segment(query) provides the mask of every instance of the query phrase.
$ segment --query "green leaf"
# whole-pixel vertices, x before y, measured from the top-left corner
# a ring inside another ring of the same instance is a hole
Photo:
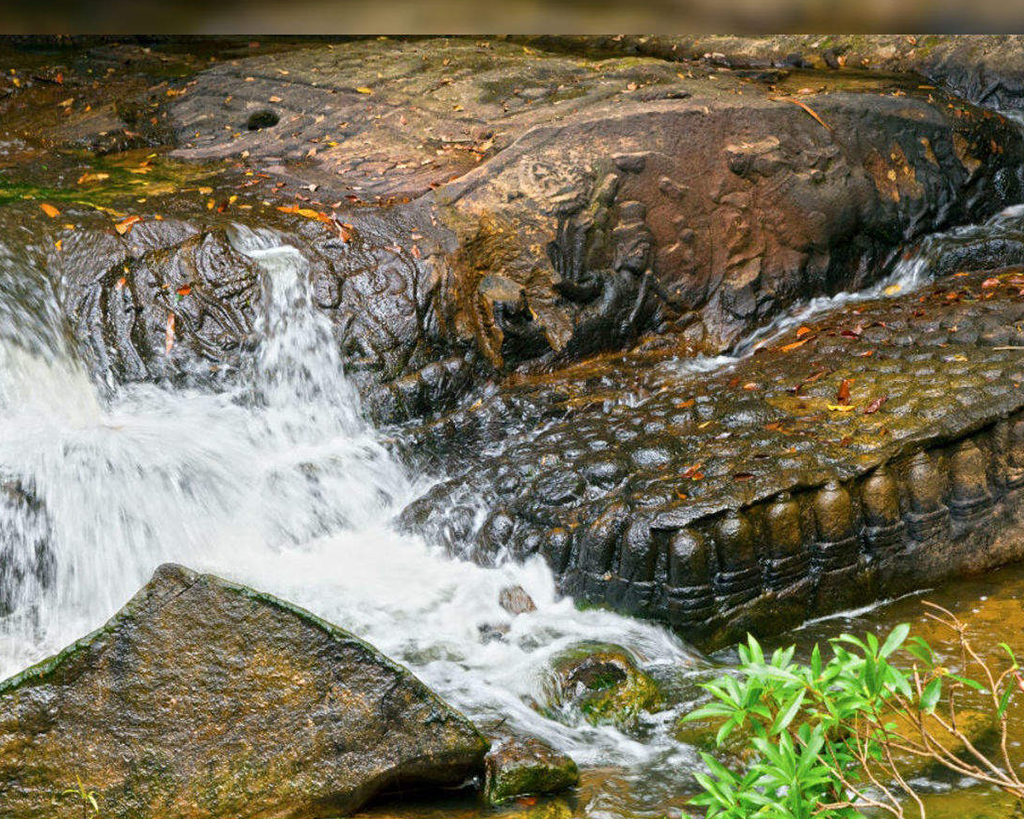
[[[1006,712],[1013,693],[1013,687],[1009,685],[1001,697],[997,713],[997,718],[1002,719]]]
[[[790,724],[797,714],[804,700],[805,690],[801,689],[776,719],[773,725],[771,733],[774,735],[784,731]]]
[[[900,648],[905,641],[910,631],[910,624],[903,623],[896,626],[886,639],[880,651],[880,656],[884,658],[889,656],[895,651]]]
[[[935,678],[925,686],[920,701],[920,710],[929,712],[934,709],[941,695],[941,678]]]

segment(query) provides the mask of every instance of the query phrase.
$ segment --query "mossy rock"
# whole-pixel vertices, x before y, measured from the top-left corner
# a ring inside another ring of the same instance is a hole
[[[60,793],[80,781],[86,791],[95,791],[103,819],[224,819],[248,816],[319,818],[350,813],[381,792],[403,788],[458,785],[480,771],[489,743],[464,716],[451,708],[406,670],[354,636],[285,601],[170,564],[159,568],[150,582],[105,626],[49,659],[0,684],[0,813],[6,819],[76,819],[82,815],[82,801]]]
[[[557,657],[553,663],[554,689],[551,698],[555,706],[577,710],[591,725],[611,724],[628,731],[636,728],[641,712],[658,712],[665,704],[664,697],[657,683],[639,667],[635,659],[623,648],[611,644],[586,643],[575,646]]]
[[[568,756],[533,738],[525,739],[509,738],[494,745],[485,758],[485,782],[484,793],[488,802],[498,805],[520,796],[552,794],[560,792],[579,784],[579,770],[575,762]]]

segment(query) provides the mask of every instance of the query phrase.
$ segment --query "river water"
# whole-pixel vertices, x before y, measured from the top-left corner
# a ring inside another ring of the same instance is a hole
[[[597,610],[580,610],[556,593],[552,576],[540,559],[488,568],[456,560],[391,526],[392,517],[429,485],[405,471],[362,418],[357,395],[347,381],[329,321],[311,305],[304,258],[265,234],[238,227],[232,241],[263,268],[268,306],[259,354],[233,386],[207,391],[99,384],[90,378],[66,337],[50,283],[17,248],[0,248],[0,474],[16,479],[40,501],[44,513],[0,495],[0,552],[6,562],[6,612],[0,618],[0,679],[44,657],[105,622],[148,578],[157,565],[170,560],[270,591],[354,632],[396,659],[473,718],[508,717],[515,726],[569,752],[581,764],[606,773],[579,811],[590,817],[656,815],[679,808],[690,787],[696,751],[672,738],[674,720],[687,703],[648,719],[632,734],[540,714],[551,657],[580,642],[597,640],[622,645],[656,677],[682,682],[706,674],[710,663],[676,636],[659,626]],[[813,313],[896,286],[904,292],[927,278],[927,263],[910,260],[871,293],[845,294],[804,305],[736,350],[739,355]],[[502,587],[520,584],[538,605],[535,612],[512,617],[497,603]],[[800,642],[840,632],[848,624],[839,618],[801,631]],[[1021,220],[1015,210],[994,223],[1001,231]],[[38,581],[42,541],[48,541],[52,557],[41,561],[45,584]],[[859,614],[878,628],[896,619]],[[503,640],[486,639],[495,626],[509,628]],[[728,366],[734,358],[724,357],[706,366]]]

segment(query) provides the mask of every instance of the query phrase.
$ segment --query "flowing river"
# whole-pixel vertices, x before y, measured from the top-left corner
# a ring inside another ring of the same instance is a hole
[[[584,777],[582,816],[676,815],[692,785],[696,750],[672,737],[678,713],[692,702],[693,683],[712,665],[666,628],[598,610],[580,610],[559,595],[541,559],[487,568],[452,559],[416,537],[398,533],[390,521],[429,484],[411,477],[363,420],[328,320],[311,305],[303,257],[270,235],[238,228],[235,247],[257,260],[263,271],[270,306],[251,370],[221,392],[96,384],[74,354],[46,280],[18,249],[0,246],[0,468],[39,500],[41,508],[0,497],[0,548],[6,556],[6,597],[0,598],[0,678],[34,663],[106,621],[167,560],[210,571],[299,603],[377,645],[474,718],[507,717],[518,728],[571,753],[590,772]],[[585,640],[618,644],[678,692],[676,708],[646,718],[638,733],[542,715],[551,660],[557,653]],[[944,599],[962,611],[1001,611],[989,630],[1001,634],[1012,624],[1019,631],[1024,572],[1010,570],[984,584],[959,584]],[[927,259],[901,263],[891,279],[870,291],[814,301],[737,348],[743,354],[791,324],[850,299],[881,295],[888,286],[907,289],[927,279]],[[920,615],[912,600],[810,625],[784,638],[804,646],[849,628],[881,628]],[[538,608],[513,618],[498,604],[500,589],[519,584]],[[1019,230],[1021,212],[1013,209],[992,220],[986,234]],[[1017,620],[998,608],[979,608],[984,600],[1012,601]],[[494,627],[508,627],[503,640],[483,636]],[[707,362],[707,366],[729,366],[730,357]]]

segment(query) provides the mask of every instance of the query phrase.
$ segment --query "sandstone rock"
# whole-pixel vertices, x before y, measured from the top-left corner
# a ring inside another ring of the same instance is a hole
[[[0,803],[10,819],[80,816],[81,806],[53,798],[79,778],[86,789],[95,791],[103,816],[137,819],[164,817],[327,817],[353,811],[375,795],[388,789],[456,785],[480,768],[488,744],[474,727],[405,670],[350,634],[274,597],[169,564],[160,568],[149,583],[107,625],[53,657],[0,685]]]
[[[571,758],[534,738],[522,739],[506,738],[494,744],[485,758],[485,797],[492,804],[500,804],[521,796],[550,794],[557,793],[577,785],[579,781],[579,769]]]
[[[672,348],[604,358],[570,370],[521,380],[487,401],[408,434],[424,436],[428,450],[470,455],[465,466],[451,453],[444,467],[451,476],[402,513],[405,524],[482,561],[494,559],[492,527],[501,522],[501,547],[516,555],[541,554],[573,597],[670,624],[703,646],[722,645],[751,632],[776,633],[814,616],[867,603],[1022,558],[1020,490],[1024,483],[1024,358],[1019,323],[1024,315],[1024,272],[1014,267],[953,276],[912,292],[848,305],[792,329],[729,369],[709,373],[681,368]],[[504,441],[501,454],[480,462],[472,457],[484,439]],[[846,379],[852,384],[849,409],[837,401],[837,393]],[[492,511],[477,529],[477,500]]]
[[[653,331],[691,351],[719,352],[799,298],[865,285],[887,268],[897,247],[939,227],[982,217],[1018,198],[1024,146],[1014,125],[911,78],[868,77],[854,88],[837,81],[837,71],[815,77],[817,92],[794,105],[784,77],[775,87],[691,65],[685,76],[671,60],[570,58],[499,42],[430,41],[366,43],[288,51],[219,65],[199,74],[193,87],[168,105],[184,159],[246,155],[288,184],[315,182],[322,202],[347,196],[369,204],[408,199],[373,228],[363,207],[345,216],[365,237],[354,253],[377,258],[380,276],[343,268],[326,301],[353,346],[368,351],[377,379],[389,385],[377,415],[412,415],[450,403],[475,377],[575,360],[592,353],[631,346]],[[278,126],[238,130],[271,99]],[[354,250],[343,246],[324,254],[338,261]],[[381,313],[379,328],[359,317]]]

